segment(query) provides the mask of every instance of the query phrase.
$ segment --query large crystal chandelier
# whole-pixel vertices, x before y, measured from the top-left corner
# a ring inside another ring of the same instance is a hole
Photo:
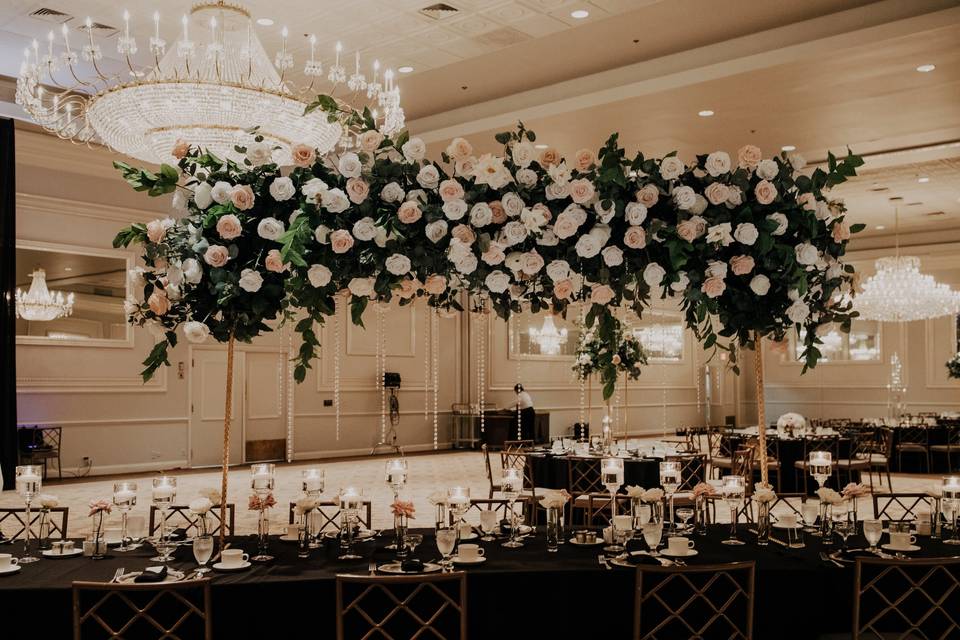
[[[279,147],[274,160],[287,164],[290,146],[303,143],[325,152],[349,141],[348,133],[319,110],[304,116],[305,102],[322,92],[334,95],[342,89],[345,101],[359,108],[369,103],[386,133],[403,128],[404,116],[390,69],[382,75],[375,61],[371,80],[360,72],[359,52],[351,74],[341,60],[342,48],[337,42],[334,61],[326,69],[316,54],[316,37],[310,36],[310,56],[302,69],[309,85],[296,87],[289,77],[294,64],[284,27],[281,47],[272,62],[255,33],[249,12],[243,6],[222,1],[199,2],[181,19],[176,40],[169,43],[161,36],[160,13],[153,13],[153,35],[143,44],[130,31],[130,14],[124,11],[124,26],[117,39],[117,50],[127,68],[114,74],[105,72],[102,48],[93,38],[92,20],[86,19],[86,44],[70,43],[70,30],[63,24],[59,46],[51,30],[45,49],[36,41],[25,51],[16,93],[17,102],[42,126],[62,138],[83,142],[100,142],[121,153],[153,163],[172,161],[171,150],[179,138],[223,157],[236,157],[235,146],[249,140],[248,129],[258,127],[266,142]],[[136,64],[136,53],[146,43],[152,62],[146,68]]]
[[[32,281],[28,292],[24,293],[18,288],[15,293],[15,311],[17,316],[29,321],[49,321],[71,315],[74,303],[74,294],[69,292],[66,296],[61,292],[52,292],[48,290],[45,277],[45,270],[38,267],[31,275]]]
[[[568,342],[568,330],[565,328],[559,329],[556,327],[553,315],[548,314],[544,317],[543,322],[541,327],[530,326],[528,332],[530,341],[538,345],[540,354],[545,355],[560,355],[563,346]]]
[[[854,297],[854,307],[863,318],[888,322],[912,321],[960,313],[960,293],[952,291],[947,285],[938,282],[931,276],[920,272],[920,259],[914,256],[896,256],[881,258],[875,261],[876,273],[863,283],[862,292]]]

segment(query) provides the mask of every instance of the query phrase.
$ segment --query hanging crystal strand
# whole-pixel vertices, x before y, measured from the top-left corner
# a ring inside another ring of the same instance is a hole
[[[431,332],[432,342],[431,346],[432,358],[432,376],[433,398],[433,424],[434,446],[437,447],[438,435],[438,401],[439,379],[438,353],[439,351],[439,317],[436,309],[432,314],[432,323]]]
[[[480,421],[481,433],[485,432],[485,360],[486,356],[485,352],[486,315],[481,308],[478,321],[480,326],[479,335],[479,372],[478,379],[479,391]]]
[[[694,346],[693,350],[694,367],[696,387],[696,403],[697,419],[701,425],[705,425],[706,423],[702,408],[702,392],[701,387],[702,375],[702,371],[700,370],[698,348]]]
[[[519,350],[520,340],[519,316],[517,315],[513,318],[512,331],[514,338],[514,344],[517,345],[516,352],[515,377],[516,380],[515,385],[520,383],[521,367],[521,363]],[[520,395],[519,397],[519,390],[516,394],[516,408],[517,440],[523,440],[521,424]]]
[[[286,375],[287,425],[287,463],[292,462],[294,450],[294,404],[295,400],[294,395],[295,384],[294,377],[294,367],[292,358],[293,350],[293,330],[288,326],[286,331],[287,337],[286,370]]]
[[[429,386],[431,373],[430,369],[432,340],[431,333],[431,313],[428,304],[424,311],[424,339],[423,343],[424,355],[424,376],[423,380],[424,390],[424,423],[426,424],[429,419]]]
[[[577,370],[579,386],[579,414],[580,434],[582,435],[585,422],[586,398],[586,378],[582,373],[582,365]],[[582,303],[578,303],[578,345],[577,354],[579,359],[580,347],[584,341],[585,337],[584,316]]]
[[[380,442],[385,442],[386,438],[386,396],[384,380],[385,368],[385,334],[382,309],[379,302],[375,308],[377,315],[377,345],[376,349],[377,357],[377,382],[380,393],[380,413],[381,433]]]
[[[336,440],[340,441],[340,415],[341,411],[340,396],[340,363],[341,341],[341,335],[339,311],[339,294],[334,296],[334,396]]]

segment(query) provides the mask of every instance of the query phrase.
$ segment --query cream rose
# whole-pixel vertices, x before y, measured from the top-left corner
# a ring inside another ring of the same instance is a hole
[[[521,264],[521,270],[528,275],[536,275],[544,266],[544,260],[537,251],[533,250],[523,254]]]
[[[438,170],[433,164],[426,164],[419,171],[416,178],[418,184],[425,189],[436,189],[440,180],[440,175]]]
[[[353,247],[354,243],[354,238],[350,232],[344,229],[340,229],[329,233],[329,241],[331,245],[331,249],[336,253],[341,254],[345,253]]]
[[[731,223],[720,223],[720,224],[712,226],[707,229],[706,241],[712,243],[719,243],[725,246],[729,245],[733,240],[731,233]]]
[[[471,245],[476,239],[476,235],[472,228],[465,224],[458,224],[451,230],[451,236],[457,239],[462,243],[466,245]]]
[[[465,215],[468,209],[467,203],[463,200],[451,200],[444,203],[442,209],[447,218],[454,221],[459,220]]]
[[[216,268],[225,266],[229,259],[229,252],[226,247],[219,245],[210,245],[206,250],[204,254],[204,261],[209,265]]]
[[[154,289],[153,293],[149,297],[147,301],[150,310],[155,314],[161,316],[166,314],[170,309],[171,303],[165,291],[160,289]]]
[[[787,308],[786,313],[787,317],[795,324],[803,323],[809,316],[810,312],[809,306],[799,299],[795,301]]]
[[[168,230],[173,227],[175,223],[173,219],[169,218],[162,219],[159,219],[148,222],[146,226],[147,236],[150,242],[157,243],[161,242],[164,238]]]
[[[592,288],[590,300],[592,304],[608,305],[614,298],[614,291],[607,285],[597,285]]]
[[[571,269],[569,263],[565,260],[557,259],[551,261],[546,267],[546,274],[555,284],[561,280],[568,279],[571,273]]]
[[[754,194],[758,203],[765,205],[772,203],[777,198],[777,190],[773,183],[763,179],[762,181],[758,182],[754,189]]]
[[[511,156],[515,164],[522,168],[526,168],[533,162],[535,155],[535,150],[531,142],[525,140],[514,144],[511,150]]]
[[[314,164],[316,157],[315,150],[310,146],[303,144],[297,144],[291,148],[291,159],[294,165],[300,167],[309,167]]]
[[[601,251],[601,256],[605,264],[610,267],[615,267],[623,264],[623,252],[618,246],[608,246]]]
[[[644,222],[648,214],[647,207],[638,202],[628,202],[625,206],[625,221],[631,225],[639,225]]]
[[[217,181],[211,189],[211,196],[216,203],[221,204],[225,204],[230,201],[230,195],[233,187],[230,183],[223,181]]]
[[[494,270],[489,273],[485,279],[485,285],[488,290],[493,293],[502,293],[509,288],[511,280],[510,275],[500,270]]]
[[[722,277],[713,276],[706,279],[701,286],[701,291],[709,298],[716,298],[722,295],[727,287]]]
[[[762,274],[757,274],[751,280],[749,286],[754,293],[759,296],[763,296],[767,294],[770,288],[770,281],[768,277]]]
[[[645,185],[636,192],[636,200],[648,209],[652,208],[657,202],[659,198],[659,192],[656,186],[651,184]]]
[[[850,239],[851,235],[850,227],[845,221],[841,220],[834,224],[831,230],[831,235],[835,243],[842,243],[842,242]]]
[[[680,238],[691,243],[698,237],[698,225],[695,221],[689,220],[681,221],[677,226],[677,233]]]
[[[507,219],[507,215],[501,201],[499,200],[495,200],[487,203],[491,210],[492,214],[492,222],[495,224],[503,224]]]
[[[384,139],[383,134],[376,130],[366,130],[358,136],[358,143],[361,150],[367,153],[374,153],[380,146]]]
[[[506,242],[508,246],[513,246],[522,242],[527,238],[528,232],[524,225],[518,221],[511,221],[504,225],[503,230],[503,238]]]
[[[347,152],[340,156],[337,167],[340,174],[346,178],[351,178],[360,177],[362,170],[362,164],[357,154],[352,152]]]
[[[740,243],[751,247],[756,241],[758,239],[759,233],[755,225],[751,223],[740,223],[737,226],[733,234],[734,238]]]
[[[505,258],[505,254],[501,245],[496,242],[490,242],[486,251],[482,254],[481,258],[483,262],[491,266],[501,264]]]
[[[569,279],[564,279],[555,283],[553,293],[555,298],[559,300],[568,300],[573,296],[574,288],[572,281]]]
[[[625,246],[632,249],[643,249],[646,245],[646,238],[644,228],[637,226],[631,226],[625,231],[623,241]]]
[[[665,180],[673,180],[678,178],[682,175],[686,168],[684,162],[676,156],[668,156],[670,157],[663,158],[660,165],[660,171],[661,177]]]
[[[405,196],[405,192],[401,186],[396,182],[390,182],[384,186],[384,187],[381,191],[381,197],[385,202],[394,203],[403,201]]]
[[[516,172],[516,181],[521,185],[527,188],[532,188],[538,183],[538,177],[536,172],[530,169],[521,169]]]
[[[764,180],[772,180],[779,174],[779,167],[776,161],[772,159],[764,159],[758,164],[756,172],[757,176]]]
[[[187,258],[182,263],[181,267],[184,278],[188,284],[197,284],[202,280],[203,272],[201,265],[195,258]]]
[[[812,265],[816,263],[819,258],[819,253],[816,247],[808,242],[795,245],[795,258],[798,263],[802,265]]]
[[[754,269],[755,263],[753,257],[746,255],[738,255],[740,256],[735,256],[730,259],[730,267],[734,275],[744,275],[749,273]]]
[[[680,186],[673,189],[671,196],[674,204],[679,210],[688,210],[693,207],[696,202],[696,194],[692,188],[688,186]]]
[[[251,209],[254,205],[255,199],[254,193],[249,185],[237,185],[230,191],[230,200],[235,208],[242,211]]]
[[[177,139],[174,146],[171,151],[171,155],[175,158],[179,160],[185,157],[189,151],[190,146],[189,143],[181,139]]]
[[[728,186],[719,182],[713,182],[705,188],[705,198],[712,204],[716,206],[725,203],[728,199],[730,190]]]
[[[245,291],[252,293],[259,291],[263,283],[263,277],[258,271],[247,268],[242,270],[238,284]]]
[[[501,203],[507,216],[510,217],[518,217],[525,207],[525,203],[520,196],[513,192],[507,192],[501,199]]]
[[[560,162],[561,158],[559,151],[551,147],[542,150],[538,159],[539,164],[545,169]]]
[[[279,273],[286,271],[288,269],[289,265],[285,263],[282,259],[280,250],[276,249],[271,249],[267,254],[264,261],[264,264],[267,270],[272,272]]]
[[[227,214],[222,216],[217,220],[216,229],[222,239],[229,240],[239,237],[242,233],[242,224],[237,216],[232,214]]]
[[[415,278],[407,278],[399,282],[399,289],[398,294],[401,299],[410,299],[415,297],[420,287],[419,281]]]
[[[204,323],[196,321],[188,321],[183,324],[183,332],[188,341],[192,343],[200,343],[204,342],[210,333],[209,327]]]
[[[456,161],[454,168],[454,173],[459,176],[468,177],[473,176],[476,170],[477,160],[474,156],[470,156]]]
[[[446,149],[447,155],[455,160],[461,160],[473,155],[473,147],[467,140],[461,137],[458,137],[453,139]]]
[[[751,170],[755,169],[762,159],[762,154],[760,149],[753,145],[745,145],[738,150],[738,162],[740,168],[747,168]]]
[[[411,268],[411,260],[406,256],[395,253],[390,256],[385,260],[384,265],[387,271],[393,275],[400,276],[407,274]]]
[[[439,184],[438,192],[442,200],[446,202],[453,200],[461,200],[464,196],[464,189],[456,179],[446,179]]]
[[[370,297],[374,292],[374,286],[375,278],[371,277],[356,277],[351,279],[348,285],[348,289],[352,295],[359,297]]]
[[[334,188],[324,191],[320,194],[322,206],[328,211],[332,213],[340,213],[347,210],[350,205],[349,199],[341,189]]]
[[[259,142],[255,141],[247,145],[245,156],[251,162],[253,166],[259,166],[272,162],[273,150],[272,146],[268,143],[263,141]]]
[[[296,195],[296,188],[293,184],[292,180],[288,177],[277,177],[270,185],[269,192],[275,201],[285,201]]]
[[[446,290],[447,284],[446,277],[434,274],[427,277],[424,283],[424,290],[431,295],[437,295],[441,294]]]
[[[579,237],[575,245],[575,249],[578,256],[587,259],[597,256],[602,248],[602,243],[594,235],[586,234]]]
[[[260,237],[268,240],[277,241],[285,233],[285,228],[283,223],[271,217],[268,217],[263,219],[258,223],[257,232]]]
[[[474,204],[470,211],[470,222],[474,227],[478,228],[491,224],[493,215],[489,206],[484,202],[479,202],[481,203]]]
[[[401,151],[405,159],[408,163],[418,162],[424,159],[426,152],[426,146],[423,140],[415,137],[410,139],[401,147]]]
[[[436,243],[440,241],[447,233],[448,229],[448,223],[444,220],[437,220],[427,224],[425,228],[425,235],[431,242]]]
[[[707,156],[704,166],[705,171],[712,177],[717,177],[730,171],[731,165],[730,155],[723,151],[715,151]]]
[[[596,163],[596,157],[593,151],[585,148],[576,151],[574,158],[575,166],[579,172],[588,172]]]
[[[324,265],[316,264],[312,264],[306,273],[311,286],[318,288],[324,287],[328,285],[332,278],[332,273],[330,269]]]
[[[592,200],[595,194],[595,187],[588,179],[580,178],[581,179],[572,180],[569,185],[570,196],[572,200],[578,204],[585,204]]]
[[[194,194],[193,196],[194,202],[199,209],[204,210],[208,208],[212,204],[213,200],[211,193],[212,192],[212,188],[210,184],[205,182],[200,182],[194,189]]]
[[[346,193],[350,201],[355,204],[359,204],[365,201],[369,194],[369,184],[361,178],[351,178],[347,180],[346,187]]]
[[[766,216],[766,219],[773,221],[777,224],[777,228],[771,232],[771,235],[776,236],[781,236],[786,232],[788,225],[788,220],[785,214],[778,212]]]
[[[421,209],[417,203],[413,201],[405,201],[400,206],[397,214],[400,221],[406,224],[411,224],[416,222],[421,219],[422,215]]]
[[[655,262],[650,262],[645,268],[643,272],[643,278],[646,284],[652,288],[660,286],[666,274],[665,269]]]
[[[362,241],[368,241],[373,240],[376,235],[376,226],[373,218],[368,216],[360,219],[355,222],[352,228],[352,232],[355,238]]]

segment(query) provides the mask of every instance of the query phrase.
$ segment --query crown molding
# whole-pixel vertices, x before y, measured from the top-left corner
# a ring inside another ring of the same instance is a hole
[[[41,214],[51,214],[122,222],[126,224],[134,222],[144,222],[159,217],[159,212],[77,200],[71,200],[34,194],[18,192],[16,196],[16,204],[18,213]]]
[[[50,134],[17,129],[16,134],[16,160],[17,164],[61,171],[82,175],[119,181],[119,174],[112,164],[119,156],[102,147],[95,147],[60,139]]]

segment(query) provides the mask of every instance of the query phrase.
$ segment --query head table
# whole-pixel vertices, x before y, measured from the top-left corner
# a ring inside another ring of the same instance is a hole
[[[557,553],[548,553],[542,532],[527,538],[522,549],[504,549],[500,541],[485,543],[487,563],[467,568],[469,628],[470,638],[558,638],[585,637],[630,638],[632,630],[635,570],[616,566],[608,569],[598,562],[599,549],[563,544]],[[333,539],[305,560],[298,558],[296,545],[273,538],[270,550],[277,558],[269,564],[255,564],[243,573],[211,573],[214,634],[217,639],[301,637],[307,624],[327,638],[335,631],[335,574],[342,573],[367,574],[370,560],[386,562],[394,556],[384,548],[391,536],[382,535],[355,546],[363,560],[337,561],[337,541]],[[757,561],[755,625],[756,638],[814,638],[821,633],[850,631],[855,569],[851,563],[842,568],[820,559],[821,544],[808,536],[805,549],[788,549],[775,543],[759,548],[744,525],[739,534],[749,544],[735,548],[720,544],[729,531],[727,526],[712,526],[706,536],[693,536],[700,555],[686,559],[689,566],[743,560]],[[152,551],[145,547],[128,553],[113,552],[101,561],[86,558],[46,559],[0,579],[0,601],[9,615],[34,622],[35,637],[70,638],[72,581],[109,581],[120,566],[131,572],[151,565]],[[916,557],[945,557],[955,554],[955,548],[922,537]],[[424,530],[425,539],[414,555],[428,562],[438,557],[431,530]],[[180,547],[170,567],[188,571],[196,567],[189,546]],[[257,545],[251,537],[231,538],[231,544],[253,554]],[[0,547],[1,552],[20,553],[20,542]],[[851,548],[865,547],[864,538],[856,535],[849,540]],[[632,540],[628,548],[644,549],[643,541]]]

